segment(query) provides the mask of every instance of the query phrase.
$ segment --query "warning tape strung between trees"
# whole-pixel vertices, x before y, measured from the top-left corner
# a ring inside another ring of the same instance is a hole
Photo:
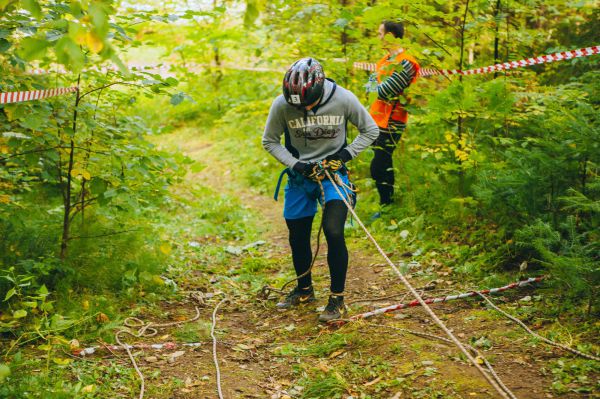
[[[420,76],[424,77],[438,75],[470,75],[481,74],[506,70],[539,64],[559,61],[588,56],[600,53],[600,45],[590,47],[544,55],[521,60],[508,62],[485,67],[462,71],[457,69],[444,69],[440,70],[432,68],[421,68],[419,72]],[[75,92],[79,89],[75,86],[73,87],[14,92],[0,92],[0,105],[49,98]],[[370,71],[375,71],[375,63],[355,62],[353,68]],[[227,66],[214,66],[218,68],[226,68],[259,71],[279,71],[274,69],[264,68],[250,68]],[[44,74],[49,72],[42,69],[32,69],[31,74]],[[193,66],[206,66],[203,64],[196,64]]]
[[[26,91],[14,92],[6,92],[0,93],[0,104],[6,104],[22,102],[33,100],[37,100],[64,95],[65,94],[76,92],[78,89],[78,87],[74,86],[72,87],[60,88],[41,90]]]
[[[520,60],[497,64],[489,66],[467,70],[451,69],[444,69],[440,70],[433,68],[421,68],[418,75],[424,77],[438,75],[469,75],[482,74],[512,69],[544,63],[548,63],[582,57],[589,56],[600,53],[600,45],[590,47],[544,55]],[[374,72],[377,64],[364,62],[354,62],[354,68]]]
[[[72,87],[42,90],[27,91],[9,92],[0,92],[0,105],[14,103],[36,100],[59,96],[78,91],[77,86]],[[250,67],[227,65],[222,66],[206,64],[190,63],[188,66],[188,72],[198,71],[200,69],[211,68],[241,70],[246,70],[260,72],[286,72],[283,70],[272,69],[270,68]],[[141,71],[144,72],[149,72],[153,71],[161,73],[170,73],[169,71],[171,66],[169,64],[153,67],[151,71]],[[30,75],[43,75],[56,72],[39,68],[29,70]],[[107,67],[100,70],[100,72],[115,71],[116,67]],[[58,72],[65,73],[65,69],[59,69]],[[132,67],[144,67],[134,65]]]
[[[473,291],[455,295],[451,295],[443,297],[424,299],[424,304],[430,304],[450,301],[453,300],[476,296],[480,294],[492,294],[505,291],[511,289],[521,287],[532,283],[541,281],[545,276],[540,276],[517,282],[501,287],[477,291]],[[406,308],[420,306],[421,304],[417,299],[408,303],[397,304],[353,316],[346,320],[337,322],[334,324],[342,324],[345,322],[354,321],[367,318],[381,314],[387,313]]]

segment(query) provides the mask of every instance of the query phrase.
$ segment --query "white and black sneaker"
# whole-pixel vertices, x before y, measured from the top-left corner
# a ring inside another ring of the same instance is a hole
[[[277,303],[277,307],[281,309],[287,309],[303,304],[314,302],[316,299],[313,288],[312,286],[307,289],[296,287],[289,293],[286,296],[281,302]]]

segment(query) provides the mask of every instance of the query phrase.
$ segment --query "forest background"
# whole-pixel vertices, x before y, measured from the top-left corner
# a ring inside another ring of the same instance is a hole
[[[0,367],[1,397],[56,397],[68,393],[101,395],[82,391],[88,384],[66,379],[77,367],[58,350],[73,339],[112,341],[112,331],[135,306],[150,307],[175,295],[172,282],[185,277],[190,267],[188,242],[198,236],[216,237],[217,241],[195,252],[201,272],[212,264],[226,272],[227,244],[250,241],[259,235],[243,208],[202,184],[185,185],[186,176],[203,171],[209,164],[181,154],[189,143],[172,141],[176,132],[189,139],[206,134],[224,144],[216,151],[224,166],[213,178],[233,175],[241,188],[269,197],[282,167],[260,147],[261,134],[271,101],[279,94],[283,71],[297,58],[311,55],[323,63],[327,76],[356,93],[366,106],[372,99],[365,94],[368,72],[352,69],[353,61],[376,61],[384,54],[375,33],[382,20],[402,20],[406,27],[405,45],[424,67],[466,69],[598,44],[600,13],[597,1],[527,0],[376,1],[356,0],[290,2],[280,1],[144,1],[140,2],[0,0],[0,92],[79,86],[78,92],[44,100],[0,105],[0,333],[3,347]],[[370,226],[388,248],[401,247],[414,252],[442,251],[456,280],[491,287],[527,275],[548,275],[542,294],[527,316],[561,321],[577,336],[597,339],[600,273],[600,74],[598,55],[484,75],[422,78],[410,89],[410,124],[395,155],[397,201],[393,208]],[[378,210],[376,192],[368,173],[369,151],[351,163],[355,183],[361,188],[359,214],[364,218]],[[567,386],[559,377],[552,388],[557,395],[578,389],[589,393],[595,383],[583,380]]]

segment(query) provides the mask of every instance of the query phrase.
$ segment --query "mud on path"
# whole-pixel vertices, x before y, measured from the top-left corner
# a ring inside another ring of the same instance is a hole
[[[325,328],[317,323],[318,308],[324,306],[327,297],[328,271],[326,264],[327,244],[323,244],[313,273],[319,302],[288,311],[277,311],[274,300],[261,301],[243,284],[221,281],[234,295],[229,303],[220,308],[217,318],[218,355],[224,398],[360,398],[497,398],[497,394],[453,346],[442,342],[419,337],[389,328],[389,326],[443,335],[422,309],[417,308],[346,325],[339,329]],[[464,343],[480,342],[480,351],[493,365],[497,373],[518,398],[556,398],[549,388],[553,380],[546,364],[564,354],[531,341],[518,327],[492,314],[476,300],[433,305],[433,309]],[[188,398],[216,398],[216,374],[212,356],[212,343],[208,334],[213,309],[217,302],[215,297],[201,309],[201,325],[206,339],[200,348],[188,350],[172,364],[160,356],[158,361],[149,363],[139,358],[145,376],[160,370],[160,377],[148,380],[146,385],[155,385],[151,397]],[[373,248],[367,247],[359,233],[348,239],[350,255],[346,300],[353,314],[394,303],[413,299]],[[272,259],[275,268],[256,272],[268,277],[291,275],[292,268],[281,204],[248,188],[228,193],[238,196],[243,204],[261,216],[266,244],[259,249],[260,256]],[[433,289],[424,292],[423,296],[434,296],[461,291],[460,284],[452,279],[452,271],[439,262],[433,266],[439,274],[449,276]],[[217,183],[211,176],[219,172],[216,164],[212,163],[191,178],[220,191],[236,185],[223,184],[232,174],[223,174]],[[167,318],[189,316],[190,303],[164,305]],[[198,145],[186,154],[195,159],[210,158],[210,145]],[[380,297],[396,293],[405,294],[387,301],[351,303],[360,299]],[[526,289],[506,293],[506,301],[514,301],[528,294]],[[177,386],[161,393],[160,385],[175,380]],[[429,281],[410,276],[415,287],[425,286]],[[240,257],[231,256],[232,268],[240,266]],[[399,251],[390,255],[394,261],[402,259]],[[586,396],[564,394],[564,398],[580,398]],[[210,287],[195,288],[210,291]],[[171,335],[173,330],[162,332]],[[219,281],[216,274],[212,281]]]

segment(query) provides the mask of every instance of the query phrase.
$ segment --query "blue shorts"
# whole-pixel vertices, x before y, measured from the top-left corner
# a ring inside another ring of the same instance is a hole
[[[322,202],[320,185],[312,180],[295,175],[297,176],[288,176],[288,182],[284,190],[284,210],[283,215],[285,219],[296,219],[313,216],[317,213],[317,201]],[[322,182],[325,202],[326,203],[332,200],[340,200],[342,199],[329,179],[325,178]],[[354,204],[356,198],[355,194],[338,186],[337,187],[344,196],[346,200]],[[344,184],[351,186],[347,174],[339,171],[335,173],[338,174]]]

